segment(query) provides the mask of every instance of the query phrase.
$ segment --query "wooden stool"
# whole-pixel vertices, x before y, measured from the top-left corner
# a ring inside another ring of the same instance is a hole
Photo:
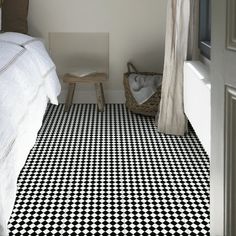
[[[76,83],[91,83],[95,84],[96,93],[97,97],[97,103],[99,111],[104,111],[105,100],[104,95],[103,89],[102,82],[107,80],[108,79],[106,73],[95,73],[81,77],[79,75],[67,73],[67,74],[64,75],[63,80],[64,82],[69,84],[68,94],[66,100],[65,108],[65,112],[69,111],[71,105],[73,100],[74,91],[75,89]]]

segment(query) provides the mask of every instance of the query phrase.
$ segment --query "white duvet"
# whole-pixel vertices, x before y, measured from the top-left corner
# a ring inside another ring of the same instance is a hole
[[[54,65],[43,45],[40,41],[29,36],[16,33],[4,33],[0,35],[0,236],[8,235],[7,227],[7,223],[14,205],[16,194],[18,176],[25,162],[30,150],[33,146],[37,137],[37,133],[41,126],[43,117],[46,109],[48,100],[54,104],[58,104],[57,97],[61,89]]]

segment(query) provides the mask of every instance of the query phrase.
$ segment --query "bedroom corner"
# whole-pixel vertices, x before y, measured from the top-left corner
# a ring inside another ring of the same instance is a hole
[[[229,208],[234,205],[231,194],[235,188],[232,180],[234,173],[229,163],[235,164],[233,160],[234,150],[231,145],[235,137],[234,114],[235,82],[231,75],[235,72],[229,58],[234,62],[234,32],[229,33],[227,41],[221,34],[225,29],[216,19],[221,5],[223,10],[232,0],[175,0],[122,0],[118,1],[102,0],[41,1],[35,0],[0,0],[1,31],[0,36],[0,236],[27,235],[151,235],[233,235],[233,214]],[[221,77],[227,66],[224,86]],[[221,63],[223,58],[230,63]],[[228,41],[228,47],[222,44]],[[217,218],[214,213],[223,216]],[[228,221],[223,222],[224,215]]]

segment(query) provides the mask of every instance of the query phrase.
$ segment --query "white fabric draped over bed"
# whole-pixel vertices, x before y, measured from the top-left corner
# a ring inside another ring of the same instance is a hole
[[[37,137],[37,133],[41,126],[44,114],[47,106],[48,100],[54,104],[58,104],[57,97],[60,92],[61,87],[56,73],[54,64],[48,55],[44,46],[40,41],[29,36],[16,33],[4,33],[0,35],[0,236],[8,235],[7,227],[7,223],[9,219],[13,208],[16,195],[17,185],[17,178],[25,162],[30,150],[33,146]]]

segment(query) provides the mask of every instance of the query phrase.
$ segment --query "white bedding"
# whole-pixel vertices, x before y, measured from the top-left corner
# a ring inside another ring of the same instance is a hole
[[[17,185],[17,179],[20,172],[30,151],[34,144],[37,136],[37,133],[41,126],[43,117],[46,109],[48,100],[54,104],[58,104],[57,97],[60,92],[60,84],[55,70],[55,66],[48,55],[42,43],[32,37],[16,33],[4,33],[0,35],[0,236],[8,235],[7,228],[7,224],[15,201]]]

